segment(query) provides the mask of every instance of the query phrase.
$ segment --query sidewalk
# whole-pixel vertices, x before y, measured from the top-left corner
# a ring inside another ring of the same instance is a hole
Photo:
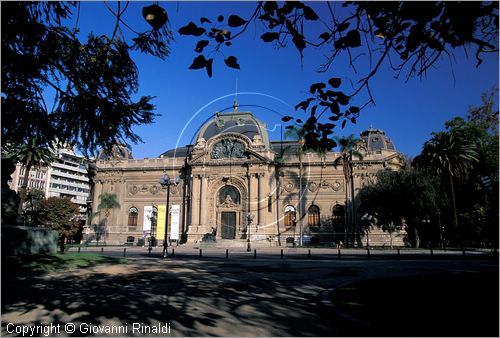
[[[311,258],[307,258],[309,249],[297,248],[283,249],[284,256],[281,260],[281,249],[258,250],[256,259],[253,252],[229,251],[229,258],[225,259],[225,250],[203,250],[201,259],[197,248],[173,247],[175,254],[168,259],[161,259],[161,248],[154,248],[152,256],[148,256],[147,248],[104,247],[103,254],[121,257],[125,249],[126,258],[123,264],[102,264],[86,268],[76,268],[26,276],[15,276],[4,267],[2,277],[2,336],[12,336],[6,326],[14,327],[59,324],[63,327],[70,324],[81,330],[71,335],[82,336],[104,336],[98,332],[83,332],[86,328],[127,327],[129,331],[110,336],[342,336],[362,335],[354,329],[360,325],[339,315],[340,311],[325,308],[319,300],[326,295],[332,295],[331,290],[383,278],[413,278],[424,275],[433,276],[443,273],[458,276],[469,274],[482,277],[498,275],[498,261],[487,255],[452,255],[447,259],[429,259],[429,253],[421,253],[408,259],[386,259],[387,255],[374,256],[368,259],[362,250],[344,249],[339,260],[334,249],[311,249]],[[148,328],[168,324],[171,330],[169,334],[148,334],[132,332],[133,325],[138,323]],[[387,301],[386,307],[372,308],[366,313],[382,316],[398,298],[385,297],[377,302]],[[432,334],[431,327],[425,322],[410,321],[407,326],[411,330],[397,331],[396,336],[412,336],[414,324],[429,330]],[[467,302],[467,314],[485,306],[484,298],[473,298],[474,302]],[[369,326],[372,330],[367,335],[387,336],[387,326]],[[490,295],[489,302],[497,301],[489,286],[498,283],[498,279],[480,291]],[[396,309],[401,313],[411,313],[411,305],[403,301]],[[476,321],[463,321],[467,328],[485,324],[481,319],[471,316]],[[441,310],[449,311],[438,301],[428,306]],[[361,322],[369,322],[370,317],[355,312]],[[93,247],[80,251],[100,253],[100,248]],[[390,323],[390,317],[380,319],[380,323]],[[59,336],[69,336],[68,332],[60,332]],[[473,294],[473,290],[466,289],[461,291]],[[374,291],[384,296],[386,291]],[[332,306],[333,296],[327,296]]]
[[[317,259],[327,260],[338,259],[458,259],[470,259],[475,257],[498,259],[498,251],[490,249],[460,249],[456,248],[444,249],[414,249],[410,248],[376,249],[356,248],[335,248],[279,247],[259,247],[253,248],[249,251],[245,248],[206,248],[195,245],[181,245],[179,246],[168,246],[168,252],[169,258],[176,259],[198,258],[237,259]],[[131,246],[118,247],[114,246],[90,246],[81,248],[79,252],[101,253],[105,255],[127,257],[139,256],[157,258],[162,255],[163,247],[153,247],[150,256],[147,247]],[[69,252],[78,252],[78,247],[71,247]]]

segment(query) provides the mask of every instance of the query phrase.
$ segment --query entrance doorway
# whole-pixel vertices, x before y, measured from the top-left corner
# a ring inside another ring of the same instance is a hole
[[[236,212],[221,212],[221,238],[224,239],[235,239],[236,221]]]

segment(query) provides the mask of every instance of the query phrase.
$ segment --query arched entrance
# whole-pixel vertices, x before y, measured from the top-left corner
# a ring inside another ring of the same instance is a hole
[[[238,189],[232,185],[225,185],[218,190],[217,197],[217,237],[224,239],[236,239],[237,230],[240,228],[241,212],[241,195]]]

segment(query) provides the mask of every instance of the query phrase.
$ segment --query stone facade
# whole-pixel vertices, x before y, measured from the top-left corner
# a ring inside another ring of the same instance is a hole
[[[168,151],[157,158],[136,160],[128,156],[99,157],[96,163],[97,173],[95,179],[93,211],[97,214],[93,221],[105,227],[104,235],[107,243],[125,243],[130,236],[139,239],[152,233],[162,244],[165,216],[164,212],[167,196],[166,188],[161,186],[159,180],[165,173],[171,177],[180,176],[180,185],[170,185],[169,206],[179,206],[178,218],[169,217],[169,224],[178,223],[179,236],[174,239],[183,242],[194,243],[211,236],[220,239],[244,243],[249,238],[253,243],[284,244],[286,238],[294,238],[297,243],[302,232],[304,241],[334,242],[344,238],[339,233],[352,231],[347,222],[351,190],[345,181],[342,166],[335,167],[334,162],[341,154],[332,152],[322,156],[312,152],[300,153],[296,141],[270,142],[265,124],[247,112],[238,112],[236,108],[232,113],[216,115],[202,126],[196,136],[196,143],[188,148],[180,148]],[[359,151],[364,155],[362,160],[354,160],[354,194],[379,170],[386,168],[398,170],[404,165],[404,159],[382,131],[370,129],[360,136],[365,142],[360,144]],[[98,198],[101,193],[115,193],[121,208],[113,209],[107,219],[97,211]],[[146,216],[146,210],[158,210],[155,217]],[[167,234],[176,233],[175,229],[169,228]]]

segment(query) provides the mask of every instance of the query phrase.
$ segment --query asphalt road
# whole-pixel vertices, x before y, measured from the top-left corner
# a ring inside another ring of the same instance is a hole
[[[50,336],[150,336],[356,336],[360,334],[378,336],[412,336],[412,321],[404,331],[400,325],[394,326],[389,317],[384,325],[377,325],[373,331],[359,330],[364,324],[337,313],[335,307],[328,303],[329,293],[336,288],[360,281],[392,277],[401,278],[421,276],[476,276],[480,280],[497,278],[485,284],[481,294],[492,294],[488,300],[471,298],[464,311],[470,311],[494,305],[493,313],[498,313],[498,259],[469,255],[465,257],[458,253],[445,259],[438,254],[420,257],[406,253],[397,259],[396,255],[387,256],[372,254],[369,258],[359,251],[350,255],[343,251],[340,260],[334,251],[313,251],[309,259],[308,249],[285,249],[283,260],[277,250],[259,250],[255,259],[253,252],[231,251],[227,260],[224,250],[205,250],[201,259],[197,248],[177,248],[174,257],[164,260],[158,257],[162,249],[156,248],[150,258],[144,248],[129,248],[126,253],[127,264],[104,266],[18,278],[3,277],[9,272],[2,270],[2,335],[12,336],[24,326],[45,327],[51,324],[60,326],[50,331]],[[106,254],[123,255],[123,248],[104,248]],[[447,311],[446,305],[436,299],[436,303],[428,305]],[[419,333],[426,332],[426,323],[419,322]],[[471,329],[485,322],[470,322]],[[71,334],[64,330],[72,327],[76,330]],[[460,290],[471,294],[475,290]],[[498,327],[498,318],[496,323],[486,324]],[[429,336],[435,335],[429,326]],[[105,330],[116,330],[109,334]]]

